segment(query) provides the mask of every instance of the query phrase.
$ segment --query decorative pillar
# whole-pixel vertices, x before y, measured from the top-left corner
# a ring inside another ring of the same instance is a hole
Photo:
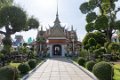
[[[48,45],[47,47],[49,48],[48,52],[51,58],[53,56],[52,53],[52,45]]]
[[[62,57],[65,57],[65,50],[64,45],[60,45],[62,46]]]
[[[53,45],[50,45],[50,57],[52,57],[53,56],[52,51],[52,49]]]

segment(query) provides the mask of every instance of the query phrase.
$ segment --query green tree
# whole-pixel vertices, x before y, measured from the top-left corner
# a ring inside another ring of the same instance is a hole
[[[104,46],[104,43],[107,41],[105,35],[102,33],[98,31],[96,31],[95,33],[94,31],[95,36],[95,40],[98,41],[96,42],[102,46]]]
[[[104,42],[104,47],[107,53],[107,54],[111,52],[110,51],[108,47],[109,47],[110,42],[106,42],[105,44]]]
[[[92,54],[90,53],[94,53],[94,50],[98,49],[104,46],[104,44],[106,41],[105,35],[103,33],[96,31],[98,32],[91,33],[87,33],[85,37],[84,38],[82,44],[83,42],[84,49],[88,50],[89,56],[89,60],[90,58],[90,57]]]
[[[5,36],[4,40],[3,38],[3,43],[6,43],[3,45],[11,46],[11,35],[17,32],[24,30],[28,30],[32,28],[37,28],[39,26],[39,22],[34,18],[33,17],[28,19],[26,15],[26,12],[22,9],[20,7],[12,6],[6,6],[0,9],[0,28],[5,28],[5,31],[2,31],[1,29],[0,34],[6,35]]]
[[[96,49],[93,51],[95,58],[101,58],[104,53],[106,53],[106,50],[103,48],[98,48],[100,49]]]
[[[38,20],[33,17],[32,16],[29,20],[28,18],[28,29],[35,29],[39,27],[39,23]]]
[[[119,24],[120,26],[120,20],[115,20],[117,19],[116,16],[117,14],[120,10],[120,8],[117,8],[116,3],[118,0],[88,0],[88,1],[83,3],[82,5],[81,3],[80,9],[83,14],[87,14],[86,19],[87,22],[86,27],[87,32],[91,32],[95,30],[97,30],[105,34],[107,38],[107,41],[111,42],[111,38],[115,31],[119,29],[120,30]],[[100,14],[97,14],[97,12],[95,12],[94,13],[95,9],[99,9]]]
[[[87,47],[89,43],[88,44],[88,40],[91,38],[94,38],[97,44],[101,44],[99,45],[104,46],[104,44],[106,41],[106,39],[104,35],[103,34],[103,33],[96,31],[98,32],[91,33],[87,33],[82,42],[84,46],[86,46]]]
[[[82,42],[82,43],[84,46],[88,44],[88,40],[91,38],[95,38],[95,34],[93,33],[87,33],[84,38]]]
[[[97,43],[95,39],[94,38],[90,38],[88,41],[89,45],[92,47],[97,45]]]
[[[0,0],[0,9],[3,7],[7,6],[11,6],[13,2],[13,0]]]
[[[120,46],[118,43],[111,42],[113,43],[110,43],[108,47],[109,49],[112,53],[113,54],[115,54],[119,52]]]

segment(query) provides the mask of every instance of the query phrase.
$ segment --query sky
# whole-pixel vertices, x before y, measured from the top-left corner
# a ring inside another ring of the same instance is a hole
[[[66,25],[66,29],[69,29],[70,31],[72,24],[74,28],[74,30],[76,30],[78,37],[78,38],[81,42],[84,37],[86,33],[85,27],[86,23],[85,18],[86,15],[81,13],[79,9],[80,5],[84,2],[88,0],[59,0],[58,3],[59,14],[59,18],[63,27],[64,26]],[[25,10],[28,15],[28,17],[33,16],[38,20],[39,20],[40,24],[40,25],[39,29],[42,25],[44,29],[49,28],[48,24],[49,25],[52,26],[56,16],[57,6],[57,0],[14,0],[14,4],[21,7]],[[13,34],[12,37],[13,39],[16,34],[17,35],[23,35],[23,36],[26,42],[28,38],[31,37],[35,39],[37,34],[37,30],[28,30],[30,31],[22,32],[24,31],[15,34],[14,36]]]
[[[59,0],[58,3],[59,14],[59,18],[61,22],[62,26],[66,26],[66,29],[70,30],[72,25],[73,25],[74,29],[74,31],[75,29],[78,35],[78,39],[81,41],[86,33],[84,25],[85,27],[85,15],[82,14],[79,9],[80,4],[84,2],[86,0]],[[42,25],[44,29],[44,30],[49,27],[48,25],[52,26],[56,16],[57,6],[57,0],[14,0],[15,5],[22,7],[26,12],[30,18],[30,16],[34,16],[38,21],[39,19],[40,25],[40,26]],[[23,35],[23,36],[26,42],[29,37],[36,38],[37,32],[37,30],[30,30],[26,32],[21,31],[23,32],[15,33],[17,34],[13,35],[12,36],[13,39],[15,35]]]

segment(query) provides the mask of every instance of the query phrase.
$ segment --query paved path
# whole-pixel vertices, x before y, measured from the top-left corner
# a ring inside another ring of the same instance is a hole
[[[80,69],[72,63],[68,59],[64,58],[52,58],[54,59],[49,59],[38,68],[31,76],[26,79],[27,80],[94,80],[90,77]]]

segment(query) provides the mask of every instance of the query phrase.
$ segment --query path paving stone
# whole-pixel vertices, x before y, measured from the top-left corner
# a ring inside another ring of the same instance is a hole
[[[53,58],[49,59],[43,64],[30,76],[25,80],[93,80],[92,78],[76,66],[70,61],[68,59],[64,58]]]

